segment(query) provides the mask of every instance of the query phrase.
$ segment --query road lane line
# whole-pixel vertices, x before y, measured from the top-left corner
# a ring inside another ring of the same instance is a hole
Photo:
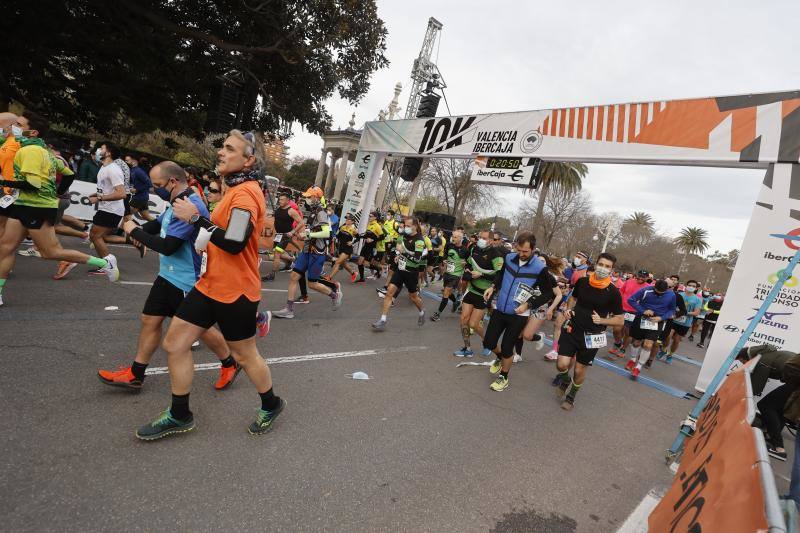
[[[662,496],[658,491],[652,489],[641,501],[618,530],[617,533],[646,533],[648,529],[648,524],[647,520],[650,514],[655,508],[661,500]]]
[[[423,351],[428,349],[428,347],[422,346],[413,346],[391,349],[379,349],[312,354],[271,358],[267,358],[266,362],[271,365],[304,362],[309,361],[333,359],[379,355],[389,353],[394,353],[418,351]],[[195,371],[212,370],[221,367],[219,362],[203,363],[194,365]],[[168,374],[168,367],[156,367],[154,368],[148,368],[144,374],[148,375]]]

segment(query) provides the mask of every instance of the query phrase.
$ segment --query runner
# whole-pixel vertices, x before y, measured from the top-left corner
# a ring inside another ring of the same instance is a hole
[[[483,340],[484,351],[489,350],[497,356],[490,368],[490,374],[498,374],[497,378],[491,383],[490,388],[498,392],[505,390],[509,383],[508,375],[513,362],[514,347],[523,331],[531,314],[531,309],[537,309],[551,299],[556,282],[553,276],[546,273],[546,261],[533,257],[536,241],[533,232],[523,231],[516,236],[516,252],[507,254],[503,263],[503,270],[496,275],[482,296],[484,301],[490,302],[493,295],[497,295],[496,307],[492,313]]]
[[[454,292],[458,290],[469,253],[464,244],[464,237],[463,232],[457,230],[452,233],[450,241],[445,245],[445,259],[443,263],[444,268],[443,287],[442,296],[438,310],[434,312],[430,319],[433,321],[438,321],[441,314],[447,306],[448,300],[452,302],[452,312],[454,313],[458,310],[460,303]]]
[[[430,230],[430,237],[429,237],[432,247],[428,255],[428,262],[426,270],[426,282],[433,282],[437,279],[433,271],[438,271],[445,245],[445,242],[438,228],[432,227]]]
[[[93,222],[90,232],[90,239],[99,255],[116,265],[116,258],[109,253],[105,237],[118,229],[125,213],[124,199],[126,195],[124,174],[119,166],[115,162],[119,154],[119,149],[109,141],[98,143],[94,156],[96,161],[102,164],[97,176],[97,192],[88,197],[88,201],[93,205],[97,204],[97,210],[93,218]],[[108,274],[103,267],[89,273],[96,274]],[[60,265],[57,276],[63,277]],[[68,264],[63,267],[68,269]]]
[[[377,219],[377,214],[371,211],[368,216],[368,224],[365,233],[360,236],[364,243],[357,260],[357,264],[359,275],[355,283],[365,283],[365,270],[364,263],[366,262],[367,266],[371,266],[374,258],[378,240],[384,235],[383,230]]]
[[[14,179],[14,158],[21,145],[17,138],[22,138],[23,129],[18,122],[18,116],[12,113],[6,112],[0,113],[0,179],[11,181]],[[0,238],[2,238],[6,223],[8,206],[0,205]],[[13,189],[9,188],[0,188],[0,197],[14,193]]]
[[[673,356],[676,352],[681,342],[688,332],[692,325],[693,321],[700,313],[702,306],[702,301],[696,294],[698,283],[696,280],[689,280],[686,284],[683,291],[678,293],[678,298],[683,300],[686,311],[684,315],[672,319],[667,326],[671,329],[667,334],[667,350],[659,352],[656,357],[660,359],[666,355],[665,363],[671,364]]]
[[[682,288],[679,282],[680,278],[676,273],[666,279],[669,287],[675,295],[676,307],[673,317],[666,321],[662,330],[656,341],[651,347],[649,358],[645,364],[645,368],[650,368],[652,364],[656,359],[659,353],[663,352],[665,347],[669,347],[669,339],[667,338],[672,329],[672,323],[673,319],[684,317],[686,314],[686,306],[683,298],[678,295]]]
[[[709,289],[705,288],[702,293],[698,293],[702,303],[700,313],[695,319],[692,324],[691,331],[688,339],[690,342],[694,342],[694,336],[698,333],[707,313],[706,306],[711,299],[711,295]]]
[[[620,358],[624,357],[627,349],[631,341],[630,332],[631,327],[636,317],[636,310],[628,303],[628,299],[639,290],[650,285],[646,282],[648,275],[647,270],[641,269],[636,273],[635,278],[627,279],[620,290],[622,298],[622,303],[624,314],[624,324],[620,327],[614,328],[614,336],[615,340],[614,345],[608,352]]]
[[[298,256],[294,264],[289,283],[286,306],[280,310],[272,313],[275,318],[294,319],[294,311],[295,299],[300,279],[308,274],[308,287],[329,297],[332,302],[333,310],[338,310],[341,306],[343,294],[339,285],[321,278],[322,271],[327,255],[327,242],[330,237],[331,232],[324,204],[324,196],[321,188],[313,186],[303,193],[308,209],[307,218],[304,231],[298,235],[305,243],[303,250]]]
[[[568,411],[573,409],[576,395],[584,383],[587,369],[594,359],[599,349],[607,345],[606,328],[620,326],[624,321],[620,291],[611,282],[610,275],[617,258],[612,254],[606,252],[599,254],[594,272],[579,279],[573,289],[563,313],[566,319],[560,338],[557,365],[558,373],[551,384],[557,387],[558,396],[564,396],[561,408]],[[575,364],[573,376],[570,380],[569,369],[574,358]]]
[[[389,310],[395,296],[404,285],[408,289],[410,300],[419,311],[418,326],[423,326],[425,322],[425,313],[424,304],[418,292],[419,273],[422,268],[422,260],[427,252],[422,235],[422,229],[417,217],[405,217],[403,235],[399,236],[395,247],[397,254],[397,268],[390,281],[387,292],[382,305],[382,314],[379,320],[372,324],[373,331],[385,331]]]
[[[354,217],[349,213],[344,216],[344,223],[340,228],[336,235],[338,255],[336,259],[329,275],[323,277],[331,282],[340,269],[345,269],[351,276],[351,283],[357,279],[358,274],[356,270],[349,266],[348,262],[353,254],[353,244],[356,240],[357,234]]]
[[[21,145],[13,159],[14,180],[1,180],[0,186],[11,187],[15,192],[5,196],[0,202],[8,204],[6,226],[0,244],[0,306],[3,305],[2,294],[6,280],[15,263],[15,251],[27,234],[31,237],[42,258],[50,260],[61,260],[103,268],[109,280],[116,281],[120,278],[115,259],[111,256],[107,259],[95,257],[73,250],[63,248],[56,236],[54,228],[58,210],[57,188],[55,178],[56,172],[71,172],[45,148],[45,143],[40,137],[49,131],[49,123],[45,118],[27,111],[23,116],[18,117],[17,122],[22,131],[17,141]]]
[[[247,430],[252,434],[263,434],[273,428],[277,416],[285,409],[286,402],[274,394],[270,371],[255,342],[256,324],[254,319],[261,296],[259,269],[258,241],[264,225],[266,208],[259,180],[266,163],[263,140],[254,134],[231,130],[219,151],[217,169],[228,189],[209,220],[201,215],[195,204],[183,198],[173,202],[173,215],[200,228],[195,247],[204,251],[200,278],[181,304],[172,320],[163,344],[167,352],[172,394],[172,406],[150,423],[139,428],[135,434],[142,440],[152,440],[193,430],[196,424],[189,408],[189,399],[194,371],[191,344],[217,322],[234,357],[253,383],[261,399],[261,408]]]
[[[462,279],[468,281],[467,287],[461,305],[460,327],[464,344],[460,350],[455,351],[453,355],[460,357],[471,357],[475,353],[471,350],[470,337],[473,332],[484,338],[483,321],[487,307],[487,303],[484,298],[484,294],[494,281],[495,277],[503,268],[503,258],[497,248],[490,246],[490,230],[480,230],[478,239],[467,260],[467,265]],[[489,349],[484,348],[481,355],[489,358],[493,352]]]
[[[521,362],[522,356],[523,341],[534,341],[534,349],[539,350],[543,345],[542,336],[537,334],[546,320],[551,320],[562,302],[564,295],[558,282],[563,270],[563,264],[560,258],[553,256],[538,256],[538,259],[544,262],[547,268],[540,273],[540,277],[549,276],[552,280],[547,280],[546,285],[551,286],[552,294],[536,309],[530,308],[530,314],[522,333],[515,344],[514,349],[515,353],[513,362]]]
[[[290,251],[290,247],[299,252],[292,240],[295,234],[300,234],[305,229],[303,217],[300,212],[299,207],[291,200],[288,192],[282,190],[278,195],[278,207],[275,211],[274,217],[273,254],[273,261],[272,270],[269,275],[264,277],[262,281],[273,281],[277,272],[280,270],[281,260],[285,260],[289,265],[294,258],[285,254]]]
[[[388,277],[388,271],[394,263],[393,264],[394,252],[394,247],[396,243],[398,235],[398,227],[403,218],[399,215],[395,215],[394,210],[389,210],[385,221],[382,226],[386,237],[384,241],[386,253],[382,263],[382,273]]]
[[[653,286],[641,288],[628,299],[628,303],[636,310],[636,316],[631,327],[630,334],[633,340],[633,355],[626,365],[626,370],[631,371],[631,379],[637,379],[644,361],[649,362],[649,353],[656,341],[663,332],[666,321],[673,317],[675,313],[677,296],[670,290],[667,280],[657,280]]]
[[[168,317],[173,317],[186,295],[193,287],[200,275],[201,259],[193,246],[198,230],[193,226],[173,216],[172,202],[184,197],[196,206],[201,216],[208,217],[208,212],[204,203],[188,186],[186,175],[182,168],[174,162],[168,161],[158,164],[151,169],[152,183],[156,188],[157,194],[168,202],[167,208],[156,220],[150,221],[141,227],[133,221],[126,221],[123,230],[134,239],[159,253],[159,272],[153,284],[140,317],[141,323],[137,352],[132,364],[116,371],[98,370],[98,377],[102,383],[135,391],[141,391],[147,366],[161,341],[163,321]],[[201,339],[214,352],[221,362],[220,374],[214,386],[218,390],[224,389],[233,383],[241,368],[235,361],[219,329],[211,327],[201,335]]]
[[[573,288],[579,279],[586,276],[589,268],[588,260],[589,256],[588,252],[580,251],[574,256],[571,266],[567,266],[564,271],[564,275],[569,281],[570,290]],[[560,313],[556,317],[553,341],[552,350],[545,355],[545,359],[552,360],[558,357],[558,349],[560,336],[566,319],[564,313]],[[565,297],[568,301],[569,294]]]
[[[712,336],[717,322],[722,305],[724,301],[724,296],[720,293],[715,293],[711,299],[705,304],[703,309],[707,312],[703,322],[700,342],[696,345],[701,348],[705,348],[706,339]]]
[[[129,205],[131,209],[138,217],[147,221],[155,220],[149,211],[149,194],[153,185],[146,171],[140,167],[138,162],[135,157],[131,155],[127,155],[124,160],[130,168],[131,184],[131,197],[129,201]]]

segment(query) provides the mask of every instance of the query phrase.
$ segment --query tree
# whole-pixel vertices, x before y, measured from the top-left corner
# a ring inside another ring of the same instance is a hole
[[[692,227],[687,227],[682,229],[678,237],[675,238],[673,242],[683,253],[683,255],[679,269],[679,273],[682,271],[688,254],[695,254],[703,252],[708,249],[709,246],[707,241],[708,237],[708,232],[702,228]]]
[[[597,223],[597,218],[593,213],[590,199],[586,193],[569,186],[564,186],[554,181],[542,207],[540,200],[535,207],[532,202],[524,204],[515,217],[519,229],[532,230],[537,237],[538,246],[547,251],[559,250],[564,251],[572,251],[582,247],[589,248],[588,246],[581,246],[587,239],[590,243],[592,237],[596,231]]]
[[[646,244],[653,236],[655,232],[655,224],[651,215],[644,212],[635,212],[626,218],[623,222],[622,229],[630,245],[639,246]]]
[[[299,190],[305,190],[314,183],[319,162],[319,160],[311,159],[302,159],[300,160],[295,160],[289,168],[283,181],[284,185]]]
[[[496,199],[492,186],[478,184],[471,181],[471,161],[462,159],[431,159],[430,163],[425,171],[418,179],[422,180],[420,196],[435,198],[445,210],[443,212],[454,216],[460,224],[468,213],[473,215],[478,211],[495,203]],[[418,200],[416,208],[421,209]]]
[[[244,126],[275,133],[296,121],[317,134],[329,127],[331,120],[323,102],[335,93],[354,104],[367,92],[371,74],[389,63],[384,55],[387,30],[378,15],[374,0],[289,0],[278,2],[239,0],[120,0],[110,3],[99,0],[45,0],[38,2],[17,2],[0,20],[0,30],[8,42],[31,43],[37,53],[8,54],[0,71],[0,101],[4,107],[13,99],[69,127],[92,128],[103,134],[161,129],[197,135],[202,129],[212,90],[223,78],[238,85],[252,103],[253,115],[244,117]]]
[[[582,186],[582,181],[589,169],[582,163],[545,162],[542,167],[540,180],[538,189],[535,194],[539,197],[533,226],[537,231],[541,224],[544,214],[545,201],[551,186],[558,185],[563,193],[575,192],[581,190]]]

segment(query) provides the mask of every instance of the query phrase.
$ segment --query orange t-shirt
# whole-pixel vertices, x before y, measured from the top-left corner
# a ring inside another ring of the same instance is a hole
[[[197,282],[196,287],[203,294],[216,301],[224,303],[232,303],[243,295],[253,303],[261,300],[261,281],[259,271],[258,241],[264,227],[266,210],[262,191],[257,181],[248,181],[227,189],[222,199],[217,205],[211,215],[211,222],[218,227],[225,229],[234,208],[244,209],[251,214],[251,222],[254,228],[244,249],[238,254],[229,254],[210,242],[206,250],[207,256],[206,271]]]
[[[16,154],[22,145],[12,136],[9,136],[0,148],[0,175],[2,175],[2,179],[9,180],[14,180],[14,173],[13,164]],[[5,188],[0,187],[0,194],[2,194]],[[9,188],[6,192],[10,192]]]

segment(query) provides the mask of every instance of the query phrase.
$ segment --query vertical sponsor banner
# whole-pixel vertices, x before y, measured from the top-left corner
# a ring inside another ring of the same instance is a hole
[[[82,181],[74,181],[69,190],[71,204],[64,213],[81,220],[92,221],[98,205],[90,203],[88,197],[92,194],[98,193],[96,184]],[[157,216],[163,212],[166,206],[166,202],[156,195],[150,193],[149,198],[149,210],[152,215]],[[136,219],[141,223],[145,221]]]
[[[717,324],[696,385],[697,390],[704,391],[773,287],[781,271],[800,247],[800,241],[792,241],[786,237],[800,235],[800,164],[773,164],[767,171],[725,298]],[[800,329],[800,270],[796,270],[793,276],[789,278],[747,342],[746,346],[766,344],[793,351],[799,350],[797,333]]]
[[[343,205],[341,216],[348,214],[353,215],[360,232],[365,231],[361,227],[360,223],[368,190],[369,181],[375,167],[376,161],[378,158],[376,153],[359,150],[356,155],[355,164],[351,178],[348,183],[347,190]],[[367,217],[363,217],[366,224]]]

